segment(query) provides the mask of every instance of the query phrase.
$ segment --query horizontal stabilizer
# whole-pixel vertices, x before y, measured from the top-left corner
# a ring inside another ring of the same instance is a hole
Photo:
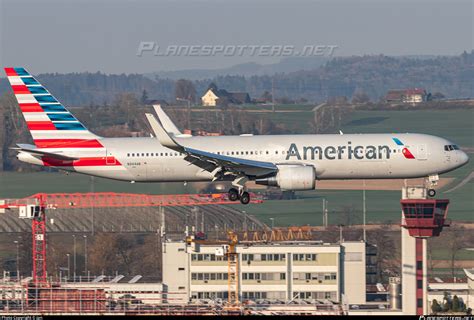
[[[47,152],[36,149],[36,147],[32,145],[26,144],[18,144],[18,148],[11,148],[11,149],[15,150],[29,153],[34,156],[43,156],[60,160],[69,160],[73,161],[74,160],[78,160],[79,158],[72,157],[56,153],[51,152]]]

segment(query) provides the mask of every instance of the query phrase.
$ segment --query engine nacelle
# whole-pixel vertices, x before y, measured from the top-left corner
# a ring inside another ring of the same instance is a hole
[[[314,166],[292,165],[279,165],[277,174],[273,177],[266,178],[262,179],[256,179],[256,184],[281,187],[281,189],[298,191],[296,190],[311,190],[315,189],[316,174]]]

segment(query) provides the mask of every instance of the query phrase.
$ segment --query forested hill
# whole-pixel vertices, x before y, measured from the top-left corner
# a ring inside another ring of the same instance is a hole
[[[448,98],[461,98],[474,97],[474,51],[457,56],[425,58],[376,56],[359,56],[335,58],[317,69],[272,75],[254,76],[226,75],[217,76],[212,79],[194,80],[198,97],[202,94],[211,82],[230,91],[248,91],[252,97],[259,97],[266,91],[272,91],[272,81],[276,97],[287,97],[293,99],[303,98],[316,102],[323,101],[330,97],[345,96],[350,99],[355,91],[363,91],[376,101],[385,95],[387,90],[414,87],[423,88],[432,93],[439,92]],[[107,75],[99,73],[40,74],[36,77],[59,99],[70,106],[113,104],[116,94],[127,92],[135,93],[139,98],[145,89],[150,99],[163,99],[174,102],[175,81],[170,79],[151,79],[138,74]],[[0,94],[10,90],[5,79],[0,79]]]
[[[36,77],[55,97],[65,104],[70,106],[109,105],[113,104],[118,94],[125,93],[135,93],[139,98],[145,89],[150,97],[159,97],[167,100],[174,99],[174,81],[170,80],[152,80],[139,74],[133,74],[107,75],[100,72],[95,73],[73,73],[61,74],[55,73],[41,74]],[[11,92],[7,79],[2,78],[0,81],[0,93]],[[32,69],[28,71],[34,72]]]

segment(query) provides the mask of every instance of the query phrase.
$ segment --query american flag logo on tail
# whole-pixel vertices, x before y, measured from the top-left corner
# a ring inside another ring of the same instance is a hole
[[[5,68],[5,71],[33,139],[37,148],[103,148],[99,137],[93,134],[70,113],[54,96],[23,68],[14,67],[16,68]]]

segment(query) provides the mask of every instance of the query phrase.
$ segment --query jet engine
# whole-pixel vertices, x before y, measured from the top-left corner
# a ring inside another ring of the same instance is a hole
[[[278,170],[275,176],[260,179],[256,179],[256,184],[272,186],[276,186],[286,190],[310,190],[315,189],[316,172],[314,166],[292,165],[279,165]]]

